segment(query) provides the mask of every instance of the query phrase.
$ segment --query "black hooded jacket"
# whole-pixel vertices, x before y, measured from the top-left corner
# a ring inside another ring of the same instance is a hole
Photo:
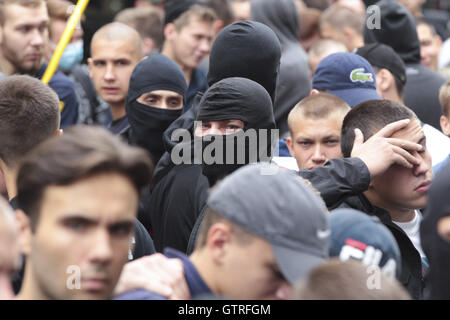
[[[439,175],[434,179],[429,190],[427,206],[420,228],[421,244],[430,264],[430,267],[427,279],[427,283],[429,287],[430,296],[427,298],[436,299],[450,299],[450,242],[442,237],[437,230],[438,222],[443,218],[448,218],[450,215],[450,201],[449,197],[450,183],[450,163],[440,170]]]
[[[301,46],[299,42],[299,18],[296,6],[293,0],[251,0],[251,8],[252,20],[263,23],[270,27],[275,33],[280,41],[282,50],[280,64],[279,78],[277,82],[275,103],[274,104],[274,112],[276,123],[282,137],[289,132],[287,118],[290,111],[300,100],[309,95],[312,87],[311,83],[309,66],[307,54]]]
[[[126,110],[130,129],[129,136],[132,143],[146,149],[152,156],[154,163],[157,163],[162,155],[165,151],[162,139],[163,133],[174,120],[181,116],[182,110],[177,110],[163,109],[146,105],[138,102],[137,99],[144,93],[160,90],[165,90],[174,92],[180,94],[184,99],[187,88],[186,80],[182,71],[177,64],[167,57],[161,54],[156,54],[140,62],[134,69],[130,79],[130,83],[126,100]]]
[[[429,69],[421,64],[420,43],[418,38],[414,19],[407,9],[394,0],[381,0],[375,4],[380,8],[380,20],[381,28],[368,28],[373,20],[371,15],[367,15],[367,22],[364,29],[364,42],[367,44],[377,42],[391,46],[394,50],[402,59],[406,66],[407,81],[403,93],[405,105],[412,109],[416,114],[420,120],[440,130],[440,117],[442,113],[441,107],[439,101],[439,89],[446,80],[437,73]]]
[[[161,251],[165,248],[169,247],[186,252],[189,239],[192,229],[206,201],[209,183],[203,174],[205,168],[214,168],[207,173],[227,175],[242,165],[212,164],[204,166],[197,164],[190,164],[194,158],[190,157],[183,160],[185,164],[175,166],[153,191],[150,203],[151,228],[157,251]],[[257,133],[264,129],[269,130],[275,128],[272,101],[266,90],[256,82],[245,78],[227,78],[211,86],[200,101],[197,121],[241,120],[244,124],[244,130],[255,129]],[[270,135],[263,151],[270,154],[271,146]],[[234,134],[227,136],[212,136],[216,139],[227,139]],[[209,144],[203,144],[202,151],[203,156]],[[245,150],[245,153],[255,151],[250,148]],[[194,140],[189,147],[193,150]],[[190,128],[192,133],[194,128]]]
[[[419,252],[415,248],[413,244],[407,235],[400,227],[393,223],[389,214],[386,210],[372,205],[364,195],[362,193],[350,196],[331,206],[330,209],[338,208],[353,208],[372,216],[377,216],[380,220],[391,232],[396,240],[400,250],[402,260],[401,261],[402,268],[399,280],[409,293],[413,299],[423,299],[423,291],[425,287],[425,283],[422,274],[422,264]]]

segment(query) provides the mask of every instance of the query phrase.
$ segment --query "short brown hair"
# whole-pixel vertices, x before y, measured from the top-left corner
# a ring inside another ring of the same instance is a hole
[[[164,38],[163,31],[163,14],[157,9],[153,7],[137,7],[135,8],[128,8],[119,12],[116,16],[114,20],[116,22],[120,22],[129,26],[137,30],[141,37],[142,38],[148,38],[152,39],[155,45],[155,49],[161,47]]]
[[[223,27],[224,27],[234,22],[234,15],[229,1],[227,0],[198,0],[199,2],[204,4],[211,8],[215,13],[217,15],[217,19],[219,19],[223,21]]]
[[[330,116],[338,113],[342,115],[342,119],[350,110],[349,105],[344,101],[336,96],[323,92],[306,97],[301,100],[290,112],[288,116],[288,125],[292,136],[294,128],[294,123],[299,117],[301,118],[318,120],[319,119],[325,119]]]
[[[60,118],[59,105],[59,99],[56,93],[49,87],[37,79],[27,75],[14,75],[0,79],[0,157],[8,167],[13,167],[26,154],[32,149],[40,143],[53,135],[59,127]]]
[[[84,125],[78,125],[70,128],[62,135],[50,139],[43,143],[31,153],[25,157],[18,171],[17,182],[19,207],[29,216],[33,227],[37,225],[42,199],[45,189],[49,186],[62,186],[69,185],[82,179],[92,177],[104,173],[118,173],[128,178],[139,193],[144,186],[149,185],[153,170],[153,165],[149,157],[144,150],[136,147],[129,146],[104,128]]]
[[[42,5],[42,4],[46,4],[46,0],[0,0],[0,25],[3,25],[6,19],[6,17],[4,11],[4,7],[8,5],[15,4],[22,6],[29,7],[38,7]]]
[[[410,296],[398,281],[390,278],[385,275],[378,269],[378,275],[373,272],[368,272],[370,267],[366,266],[360,262],[355,260],[341,261],[337,258],[334,258],[312,270],[307,279],[303,282],[296,284],[293,292],[292,299],[299,300],[411,300]],[[371,276],[379,276],[379,287],[370,288],[368,284]],[[379,268],[376,266],[372,266],[372,268]]]
[[[440,102],[443,112],[444,116],[449,117],[450,117],[450,80],[449,80],[441,86],[439,94],[439,98]]]
[[[212,23],[217,20],[217,16],[212,9],[202,5],[193,5],[186,11],[177,18],[173,23],[178,31],[188,25],[191,21],[191,20],[195,18],[203,22]]]
[[[405,119],[418,119],[416,115],[412,110],[405,106],[396,102],[388,100],[370,100],[361,103],[351,109],[344,118],[341,133],[341,149],[344,157],[350,157],[355,137],[354,131],[356,128],[360,129],[364,137],[364,141],[367,141],[369,138],[388,124]]]

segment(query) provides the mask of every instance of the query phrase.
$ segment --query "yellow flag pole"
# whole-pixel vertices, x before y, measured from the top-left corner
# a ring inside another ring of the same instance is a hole
[[[72,36],[75,29],[78,25],[83,14],[90,0],[78,0],[77,4],[75,7],[74,11],[69,19],[66,27],[62,36],[54,53],[44,74],[42,78],[42,82],[46,84],[50,81],[58,67],[61,57],[64,51]]]

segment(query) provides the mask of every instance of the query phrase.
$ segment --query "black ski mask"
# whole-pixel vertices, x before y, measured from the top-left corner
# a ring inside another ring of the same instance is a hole
[[[172,91],[179,94],[184,97],[187,90],[187,86],[184,75],[176,63],[162,54],[158,54],[145,59],[138,64],[131,75],[129,89],[127,95],[126,106],[126,110],[131,129],[130,136],[133,143],[147,150],[151,154],[153,159],[156,163],[165,151],[162,139],[163,133],[171,123],[181,115],[182,109],[173,110],[154,107],[139,103],[137,100],[142,94],[153,91],[160,90],[165,90]]]
[[[261,23],[253,21],[241,21],[232,24],[224,28],[217,36],[212,47],[210,57],[210,64],[207,79],[210,86],[223,79],[230,77],[243,77],[255,81],[264,87],[270,95],[273,103],[275,99],[277,79],[280,66],[281,50],[280,42],[274,32],[267,26]]]
[[[241,120],[244,124],[244,129],[230,135],[208,135],[201,138],[196,136],[195,139],[201,139],[203,159],[202,163],[204,175],[208,178],[211,186],[218,180],[242,166],[251,162],[270,161],[272,146],[277,137],[272,137],[272,129],[276,129],[271,98],[266,90],[256,82],[245,78],[229,78],[218,82],[208,89],[200,101],[197,121]],[[214,162],[205,163],[205,155],[213,156]],[[249,136],[253,128],[253,139]]]
[[[439,222],[446,218],[450,218],[450,200],[449,196],[450,184],[450,164],[443,167],[432,183],[428,194],[427,207],[420,228],[421,244],[430,264],[430,268],[428,277],[430,288],[431,299],[450,299],[450,241],[445,239],[439,234],[437,229]]]

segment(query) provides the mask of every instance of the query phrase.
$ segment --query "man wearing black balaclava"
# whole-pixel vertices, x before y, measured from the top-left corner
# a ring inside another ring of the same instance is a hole
[[[440,130],[440,117],[442,113],[439,101],[439,90],[445,80],[442,76],[421,64],[420,44],[417,33],[414,19],[407,9],[395,1],[387,0],[381,0],[375,4],[379,9],[379,17],[368,13],[364,30],[364,40],[365,44],[376,43],[382,43],[392,47],[405,63],[407,80],[404,89],[404,104],[414,111],[420,120]],[[378,20],[381,25],[372,25]]]
[[[145,226],[154,232],[155,239],[159,239],[154,225],[146,222],[149,217],[160,219],[165,216],[172,216],[174,210],[179,216],[179,222],[185,226],[184,234],[177,234],[178,240],[177,244],[170,243],[171,246],[185,252],[191,230],[206,199],[206,191],[209,187],[209,183],[200,165],[189,165],[175,166],[171,159],[170,154],[179,141],[171,141],[172,133],[178,129],[191,130],[197,117],[199,103],[202,96],[198,95],[192,107],[179,118],[171,124],[164,134],[163,141],[167,152],[163,156],[158,163],[153,180],[152,196],[145,199],[145,214],[141,216]],[[280,44],[274,32],[268,27],[260,23],[251,21],[241,21],[228,26],[221,31],[214,42],[210,56],[210,67],[208,75],[208,82],[210,86],[223,79],[237,76],[253,80],[263,86],[269,94],[273,102],[275,98],[275,91],[281,53]],[[167,195],[172,192],[177,197],[171,200]],[[162,250],[163,245],[157,244],[158,250]],[[171,172],[176,168],[177,174]],[[178,172],[184,171],[183,175]]]
[[[167,57],[161,54],[157,54],[143,60],[135,68],[131,76],[129,88],[126,100],[126,110],[130,128],[129,136],[132,143],[146,149],[151,155],[154,162],[156,164],[165,150],[163,145],[162,136],[167,127],[182,114],[182,109],[187,86],[183,73],[176,63]]]
[[[450,299],[450,201],[448,195],[450,188],[450,164],[443,167],[432,183],[428,195],[427,207],[420,228],[420,236],[423,249],[428,258],[430,265],[429,273],[426,278],[429,295],[428,299]]]
[[[207,78],[209,87],[223,79],[230,77],[242,77],[250,79],[258,83],[264,87],[272,98],[272,103],[275,99],[275,92],[280,61],[281,53],[281,47],[278,38],[270,28],[263,24],[252,21],[241,21],[232,24],[224,28],[217,36],[212,47],[210,57],[210,65]],[[162,178],[173,166],[171,162],[169,154],[178,141],[172,141],[172,134],[175,130],[180,128],[189,129],[196,118],[198,111],[198,103],[201,97],[197,95],[197,101],[194,101],[193,107],[183,114],[180,118],[173,122],[165,132],[163,138],[166,152],[156,167],[153,183],[158,183]]]
[[[250,161],[270,160],[271,150],[271,129],[275,129],[275,123],[271,98],[265,89],[257,83],[245,78],[228,78],[218,82],[208,89],[198,105],[199,113],[194,126],[189,129],[194,138],[189,147],[193,151],[189,159],[183,159],[184,163],[176,166],[172,169],[163,181],[171,186],[162,194],[152,194],[152,200],[156,195],[167,206],[151,212],[151,225],[157,250],[162,251],[166,246],[186,252],[189,236],[200,212],[205,204],[209,187],[218,179],[222,178]],[[252,128],[259,139],[253,141],[253,145],[244,135]],[[209,155],[206,151],[219,143],[222,148],[217,149]],[[199,155],[194,148],[196,141],[201,148]],[[176,154],[185,144],[179,144],[177,148],[173,149]],[[207,155],[213,156],[214,162],[208,164]],[[188,164],[192,161],[200,160],[201,164]],[[239,163],[238,158],[239,153],[244,156]],[[233,157],[229,161],[228,157],[230,150]]]

